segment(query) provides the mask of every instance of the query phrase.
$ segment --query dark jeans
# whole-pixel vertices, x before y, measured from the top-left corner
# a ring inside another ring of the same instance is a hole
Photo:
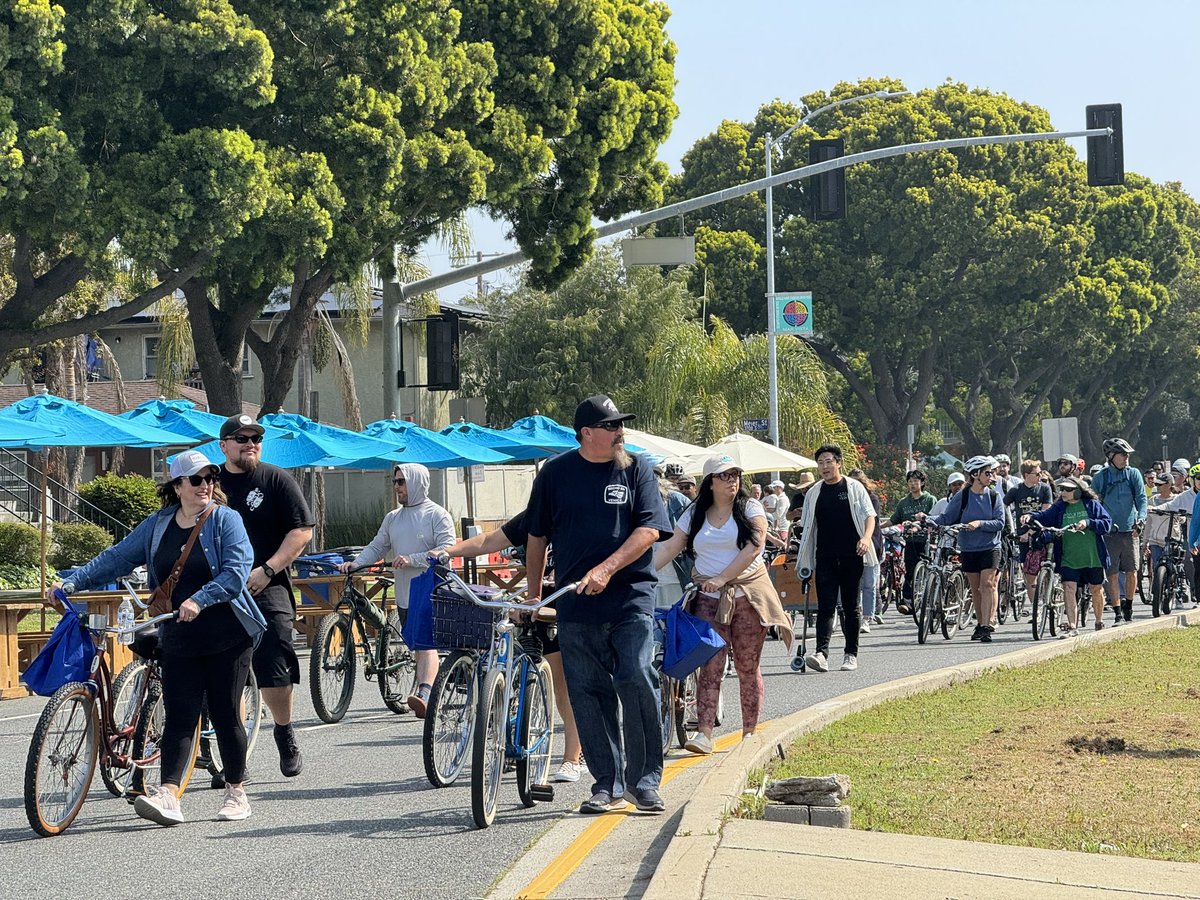
[[[215,730],[227,782],[235,785],[244,781],[247,743],[240,707],[251,664],[252,648],[248,639],[243,643],[213,654],[198,656],[163,655],[162,676],[165,717],[161,757],[161,782],[178,785],[189,760],[188,755],[206,696],[209,718]]]
[[[913,589],[912,582],[916,567],[920,560],[926,546],[924,542],[918,543],[910,540],[905,544],[904,553],[905,572],[903,586],[903,596],[910,606],[913,598]]]
[[[845,653],[857,656],[862,617],[859,601],[859,586],[864,569],[862,557],[856,555],[852,557],[817,558],[814,579],[818,602],[816,651],[828,655],[834,620],[840,599],[843,618],[843,633],[845,637]]]
[[[619,798],[628,788],[638,791],[659,789],[663,767],[658,678],[653,666],[653,620],[649,614],[639,613],[611,623],[559,622],[558,636],[569,695],[587,764],[595,779],[591,793],[605,792]]]

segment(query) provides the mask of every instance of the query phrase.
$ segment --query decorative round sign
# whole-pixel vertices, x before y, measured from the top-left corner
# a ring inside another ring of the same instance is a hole
[[[807,307],[803,302],[789,301],[784,307],[782,313],[783,318],[786,324],[792,327],[798,327],[803,325],[807,320],[809,315]]]

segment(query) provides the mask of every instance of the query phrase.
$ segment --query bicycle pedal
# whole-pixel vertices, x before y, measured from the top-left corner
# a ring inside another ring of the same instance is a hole
[[[553,785],[547,784],[536,784],[530,786],[529,791],[530,797],[537,802],[553,802],[555,795],[555,790]]]

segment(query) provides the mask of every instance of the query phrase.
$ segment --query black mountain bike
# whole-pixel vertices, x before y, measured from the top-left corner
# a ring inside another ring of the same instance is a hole
[[[1187,549],[1183,534],[1187,529],[1191,513],[1184,511],[1162,511],[1150,508],[1149,514],[1169,516],[1167,543],[1153,571],[1151,586],[1151,603],[1153,616],[1169,615],[1177,603],[1183,607],[1191,603],[1191,592],[1185,567]],[[1182,521],[1181,529],[1176,528],[1177,519]]]

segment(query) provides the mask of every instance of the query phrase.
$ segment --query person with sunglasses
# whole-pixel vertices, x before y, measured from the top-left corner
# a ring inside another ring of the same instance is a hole
[[[138,815],[166,827],[184,822],[178,793],[205,697],[224,766],[226,790],[217,818],[226,821],[246,820],[252,812],[244,787],[247,741],[239,707],[250,670],[253,646],[266,624],[245,587],[253,559],[250,542],[240,516],[226,506],[218,481],[218,467],[196,450],[176,455],[169,468],[170,479],[157,488],[163,508],[146,519],[127,537],[69,575],[66,581],[52,586],[71,592],[87,590],[114,581],[145,564],[151,590],[168,583],[178,569],[169,601],[178,618],[160,626],[159,639],[165,719],[162,738],[160,786],[149,786],[145,795],[137,795],[133,804]],[[182,551],[196,527],[201,529],[185,559]]]
[[[315,520],[298,484],[285,470],[260,461],[264,429],[253,417],[245,414],[230,416],[220,428],[220,447],[226,459],[220,470],[221,485],[230,507],[241,515],[253,549],[254,564],[246,583],[269,626],[254,654],[253,665],[260,691],[274,722],[273,734],[279,754],[280,770],[285,777],[296,777],[303,769],[303,757],[297,743],[293,723],[293,689],[300,681],[300,665],[293,644],[296,603],[289,572],[291,564],[305,549],[311,539]]]
[[[872,538],[877,525],[877,514],[866,488],[856,480],[844,477],[841,472],[842,452],[838,445],[830,444],[818,448],[815,455],[821,480],[807,492],[802,513],[802,535],[796,569],[802,578],[813,577],[818,600],[816,651],[804,659],[815,672],[829,672],[828,655],[834,620],[840,603],[845,647],[841,671],[855,671],[858,666],[859,637],[862,625],[862,611],[859,602],[859,590],[865,566],[879,566]]]
[[[393,469],[392,480],[396,507],[386,514],[375,537],[352,561],[338,567],[344,572],[384,560],[390,562],[394,576],[394,595],[402,622],[406,622],[411,582],[428,569],[428,556],[450,548],[456,541],[452,517],[448,511],[428,497],[430,474],[428,467],[418,464],[398,464]],[[417,665],[417,687],[415,693],[408,697],[407,704],[418,718],[424,718],[433,683],[438,667],[438,654],[435,649],[415,650]]]

